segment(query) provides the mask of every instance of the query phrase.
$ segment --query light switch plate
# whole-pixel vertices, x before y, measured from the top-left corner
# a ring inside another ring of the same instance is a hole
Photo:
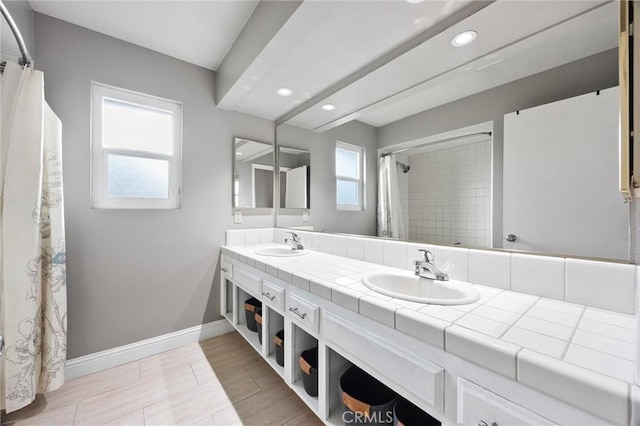
[[[238,224],[242,223],[242,216],[241,211],[235,211],[234,214],[234,224]]]
[[[303,212],[302,217],[303,222],[308,222],[309,220],[309,212],[305,212],[307,211]]]

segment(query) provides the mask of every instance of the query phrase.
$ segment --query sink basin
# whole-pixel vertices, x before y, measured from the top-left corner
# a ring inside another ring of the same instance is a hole
[[[306,255],[310,252],[306,250],[293,250],[288,247],[271,247],[269,248],[265,248],[257,250],[256,254],[264,256],[283,257],[290,257]]]
[[[459,305],[473,303],[480,299],[480,293],[467,283],[453,280],[447,281],[438,281],[424,278],[420,278],[410,272],[381,272],[365,275],[362,279],[362,283],[369,288],[379,293],[392,297],[405,300],[422,303],[445,305]]]

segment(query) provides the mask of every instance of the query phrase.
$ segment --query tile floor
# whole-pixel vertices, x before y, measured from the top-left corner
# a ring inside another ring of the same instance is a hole
[[[67,382],[61,389],[41,396],[29,407],[3,417],[2,426],[71,425],[258,425],[322,425],[319,420],[271,368],[236,331],[211,339]]]

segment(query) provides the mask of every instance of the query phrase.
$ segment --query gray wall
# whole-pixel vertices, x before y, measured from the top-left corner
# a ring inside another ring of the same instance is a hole
[[[277,226],[283,227],[313,225],[315,230],[366,235],[376,235],[377,170],[376,128],[358,121],[353,121],[326,132],[318,134],[291,125],[282,125],[277,128],[278,145],[308,150],[311,154],[310,222],[302,222],[302,213],[291,214],[277,214]],[[366,151],[366,174],[365,211],[336,211],[335,150],[336,140],[365,147]]]
[[[69,357],[73,358],[208,322],[218,319],[219,249],[224,242],[224,230],[232,227],[231,204],[232,146],[234,136],[273,143],[275,131],[273,122],[219,109],[214,106],[214,72],[169,57],[44,15],[36,14],[35,25],[37,68],[45,72],[45,93],[47,100],[63,123],[63,150],[67,238]],[[90,205],[90,81],[95,81],[183,102],[183,185],[182,208],[177,210],[91,210]],[[242,226],[272,226],[272,216],[247,218]]]
[[[434,135],[479,123],[493,121],[493,183],[494,187],[493,202],[494,223],[493,236],[495,247],[501,247],[503,237],[502,224],[502,206],[503,131],[503,116],[507,113],[548,103],[601,89],[612,87],[618,84],[617,64],[618,62],[617,49],[613,49],[528,77],[439,107],[428,110],[378,128],[378,147],[385,147]]]

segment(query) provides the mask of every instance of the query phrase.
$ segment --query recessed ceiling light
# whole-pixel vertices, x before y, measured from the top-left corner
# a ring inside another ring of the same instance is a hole
[[[236,155],[243,155],[243,153],[241,152],[236,152]]]
[[[277,94],[284,97],[290,96],[294,93],[293,92],[291,89],[287,88],[281,88],[277,90]]]
[[[468,30],[470,31],[465,31],[458,34],[454,37],[451,41],[452,46],[456,47],[460,47],[465,46],[469,44],[475,40],[477,36],[476,32],[472,30]]]
[[[420,3],[424,1],[422,0],[405,0],[409,3],[415,4],[416,3]]]
[[[335,110],[336,107],[334,105],[330,104],[326,104],[322,106],[321,109],[325,111],[330,111]]]

